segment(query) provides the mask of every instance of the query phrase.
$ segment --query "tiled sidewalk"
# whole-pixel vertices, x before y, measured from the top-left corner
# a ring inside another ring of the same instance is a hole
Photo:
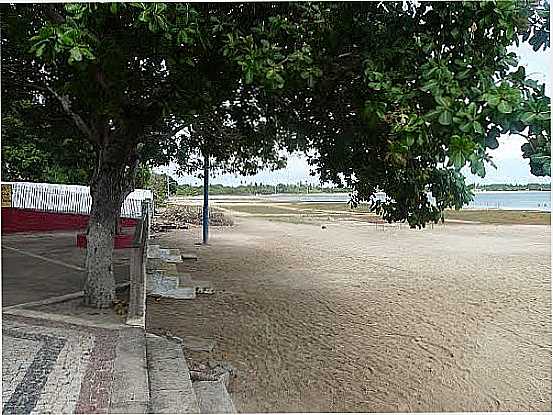
[[[139,329],[127,327],[113,328],[91,327],[64,322],[3,313],[2,318],[2,389],[3,414],[56,413],[103,413],[124,411],[130,409],[134,412],[145,412],[147,408],[148,394],[143,332]]]

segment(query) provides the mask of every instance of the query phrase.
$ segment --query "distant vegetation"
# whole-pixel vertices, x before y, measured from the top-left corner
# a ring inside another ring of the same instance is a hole
[[[472,190],[476,189],[490,191],[551,191],[551,184],[549,183],[541,184],[543,183],[531,183],[523,185],[515,184],[496,184],[480,185],[470,184],[469,187]]]
[[[300,183],[296,184],[285,184],[271,185],[260,183],[250,183],[237,186],[227,186],[220,184],[209,185],[209,194],[214,195],[267,195],[280,193],[295,194],[320,193],[350,193],[352,189],[346,188],[340,188]],[[480,185],[470,184],[469,187],[472,190],[476,189],[490,191],[551,191],[551,183],[531,183],[526,185],[512,184],[496,184]],[[198,196],[202,194],[203,190],[203,186],[194,186],[186,184],[176,186],[176,196]]]
[[[252,183],[235,186],[225,186],[221,184],[209,185],[209,193],[212,195],[253,195],[257,194],[266,195],[280,193],[304,194],[307,193],[347,193],[352,191],[348,188],[326,187],[316,185],[297,183],[299,184],[288,184],[268,185],[260,183]],[[197,196],[202,194],[203,190],[203,186],[179,185],[175,194],[182,196]]]

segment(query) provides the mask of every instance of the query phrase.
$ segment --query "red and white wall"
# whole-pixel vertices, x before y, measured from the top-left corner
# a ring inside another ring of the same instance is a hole
[[[78,230],[85,229],[88,223],[91,203],[90,190],[87,186],[64,185],[54,184],[19,182],[2,182],[2,196],[1,227],[2,233],[27,232],[38,232],[64,230]],[[150,190],[137,189],[127,197],[121,210],[121,226],[134,226],[142,213],[142,200],[152,200],[152,194]]]

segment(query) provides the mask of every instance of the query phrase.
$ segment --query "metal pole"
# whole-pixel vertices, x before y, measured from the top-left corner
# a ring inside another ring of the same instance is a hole
[[[209,191],[209,155],[204,154],[204,192],[203,197],[204,195],[203,202],[203,219],[202,223],[203,227],[203,239],[202,244],[208,244],[209,220],[209,203],[208,199]]]
[[[168,166],[166,175],[167,187],[167,200],[169,200],[170,194],[170,189],[169,172],[169,168]]]

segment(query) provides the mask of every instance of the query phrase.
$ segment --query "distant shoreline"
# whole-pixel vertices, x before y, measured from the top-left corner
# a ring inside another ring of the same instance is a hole
[[[517,193],[542,192],[551,192],[551,190],[549,189],[543,189],[541,190],[476,190],[473,192],[478,193]]]
[[[285,196],[298,196],[321,195],[346,195],[351,193],[349,192],[329,192],[313,191],[315,192],[289,193],[273,193],[269,194],[259,193],[210,193],[210,197],[217,196],[222,196],[229,197],[227,196],[242,197],[256,197]],[[539,190],[473,190],[474,193],[486,193],[490,194],[497,193],[520,193],[543,192],[551,192],[551,189],[543,189]],[[174,197],[191,198],[202,198],[202,195],[174,195]]]

